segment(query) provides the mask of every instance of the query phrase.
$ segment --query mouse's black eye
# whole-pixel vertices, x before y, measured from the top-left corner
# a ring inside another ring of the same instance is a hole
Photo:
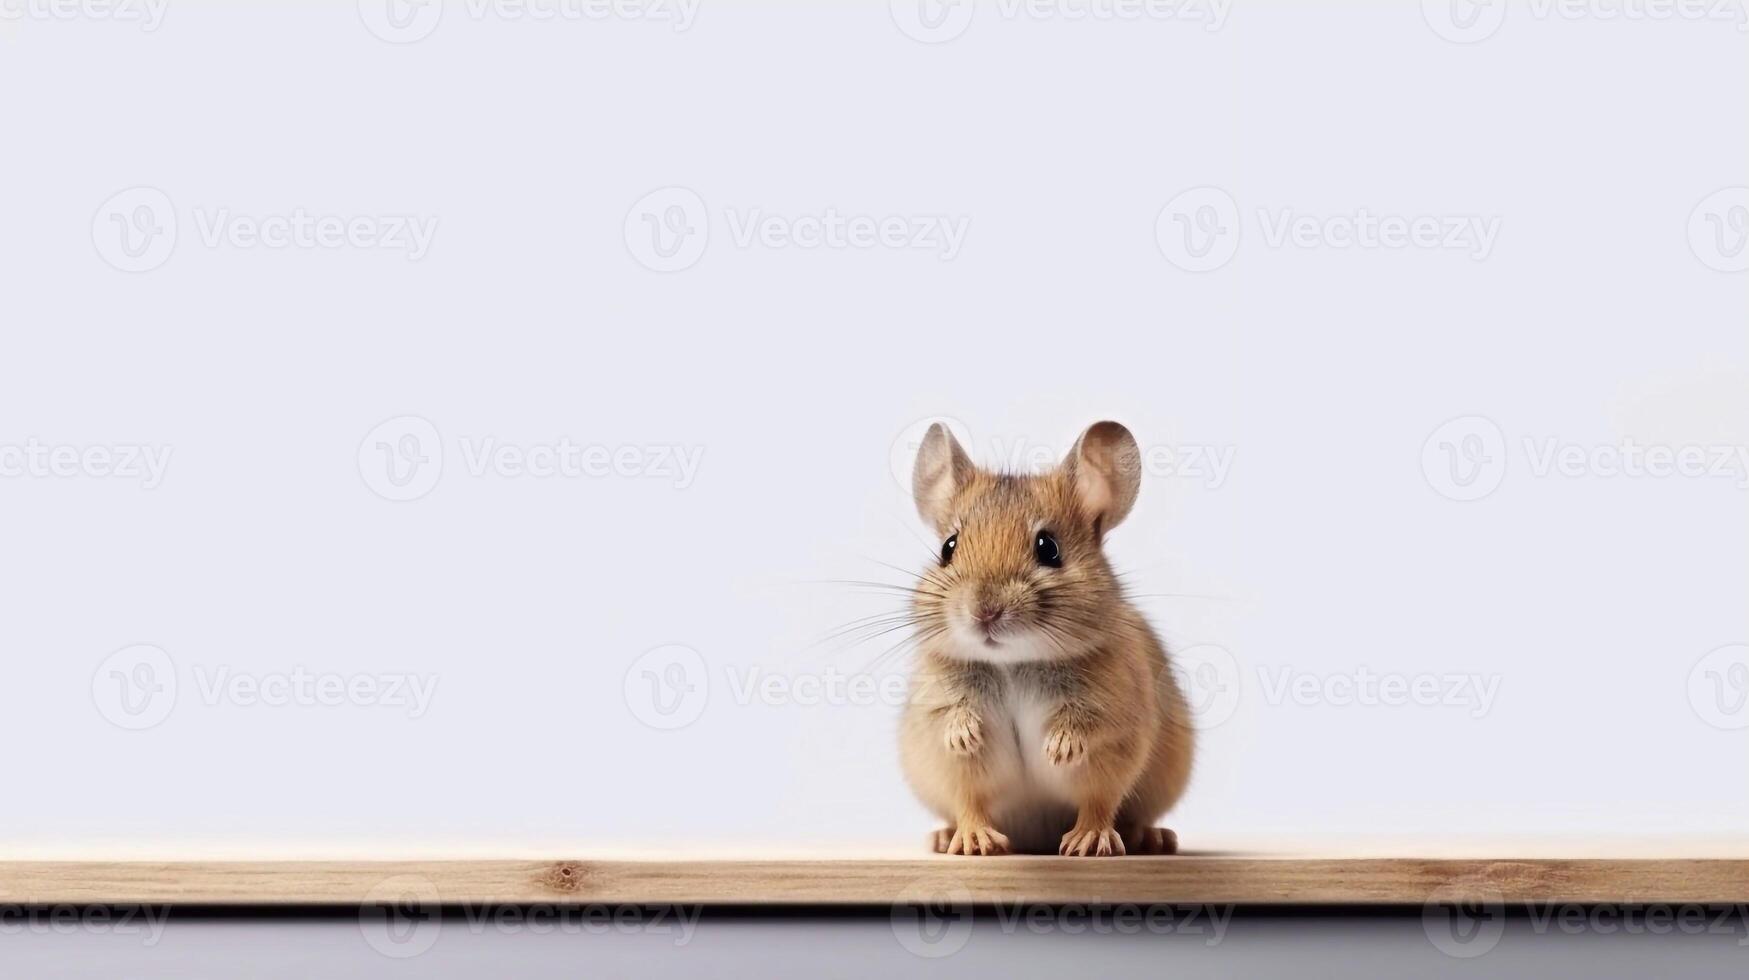
[[[1062,559],[1057,540],[1047,531],[1040,531],[1035,538],[1034,547],[1035,557],[1039,564],[1053,568],[1060,568],[1062,564]]]
[[[957,533],[947,538],[941,547],[940,560],[942,565],[946,566],[950,564],[957,547]]]

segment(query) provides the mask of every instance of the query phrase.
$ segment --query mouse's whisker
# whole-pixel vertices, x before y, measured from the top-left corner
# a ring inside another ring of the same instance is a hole
[[[902,652],[908,647],[917,647],[928,640],[940,635],[946,631],[946,626],[933,626],[917,634],[905,638],[888,648],[872,660],[865,671],[871,672],[884,665],[897,654]]]

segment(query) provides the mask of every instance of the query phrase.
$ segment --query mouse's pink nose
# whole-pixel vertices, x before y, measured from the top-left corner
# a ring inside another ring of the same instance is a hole
[[[989,604],[980,604],[973,615],[978,625],[987,629],[999,623],[1004,615],[1004,611],[1001,607]]]

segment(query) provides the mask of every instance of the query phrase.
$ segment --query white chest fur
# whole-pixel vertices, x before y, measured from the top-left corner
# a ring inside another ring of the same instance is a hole
[[[1073,803],[1065,768],[1052,763],[1046,756],[1045,746],[1056,703],[1047,693],[1010,673],[1005,679],[996,707],[996,718],[987,719],[987,730],[994,729],[996,739],[1007,742],[1004,768],[1014,781],[1016,800],[1056,803]]]

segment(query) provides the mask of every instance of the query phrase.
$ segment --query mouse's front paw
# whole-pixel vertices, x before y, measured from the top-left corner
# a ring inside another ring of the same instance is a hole
[[[947,716],[945,728],[945,743],[949,752],[955,755],[968,756],[977,753],[982,744],[981,721],[975,713],[967,709],[957,709]]]
[[[1122,838],[1113,827],[1089,827],[1078,822],[1061,840],[1059,854],[1065,856],[1125,856],[1126,850]]]
[[[1053,765],[1064,766],[1072,765],[1083,760],[1086,754],[1086,743],[1078,734],[1061,729],[1051,729],[1046,738],[1044,748],[1046,757]]]
[[[1010,850],[1009,838],[987,825],[970,825],[962,822],[953,830],[944,852],[951,855],[980,856],[1006,855]]]

